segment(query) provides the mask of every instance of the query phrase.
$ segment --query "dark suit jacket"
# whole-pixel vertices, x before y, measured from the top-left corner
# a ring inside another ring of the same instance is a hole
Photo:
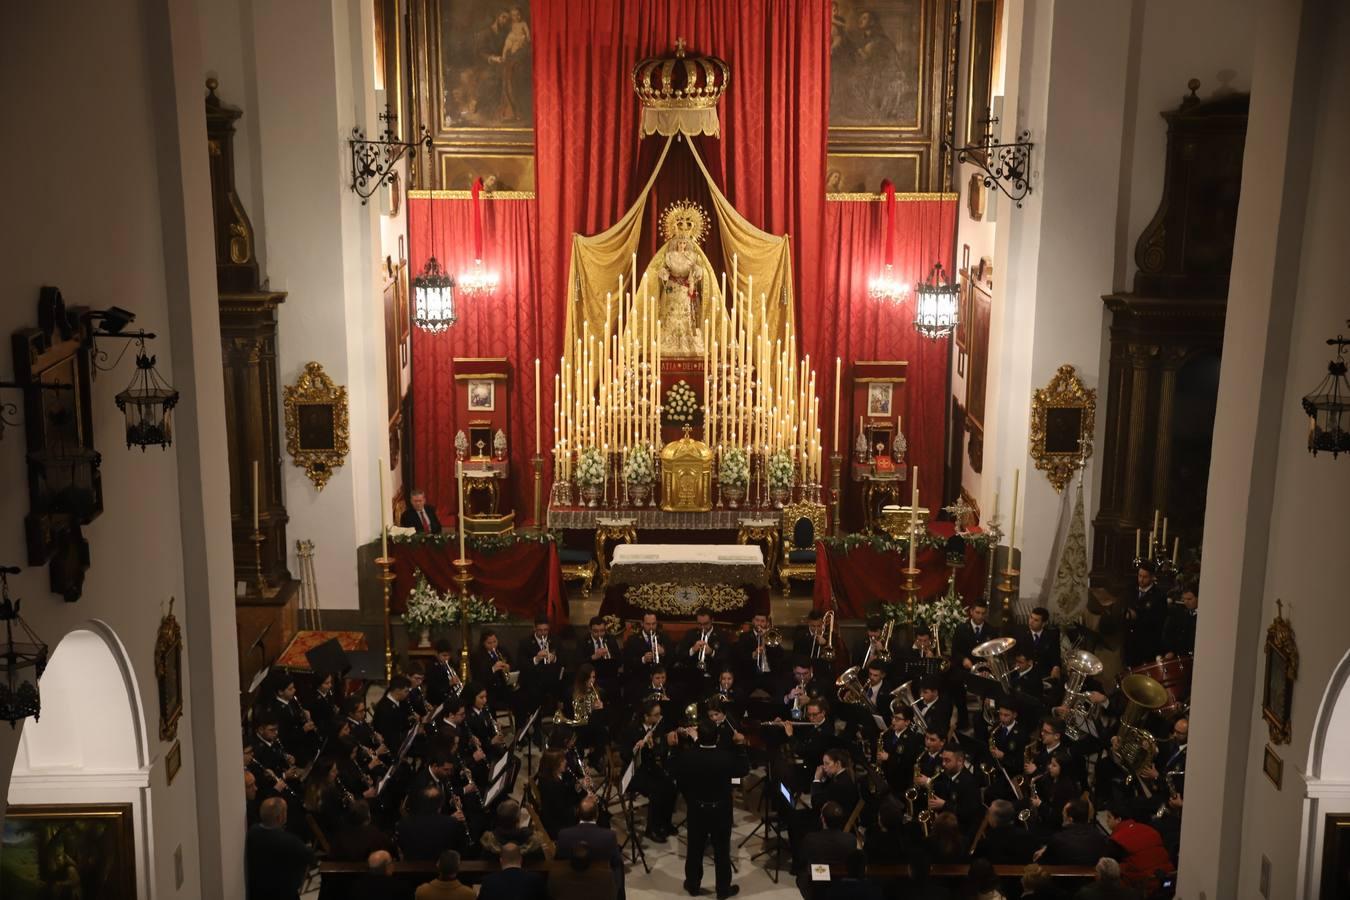
[[[827,802],[837,802],[846,816],[851,814],[859,799],[858,787],[851,776],[845,772],[832,778],[827,778],[820,782],[813,782],[810,789],[811,809],[817,811],[823,808]]]
[[[1168,609],[1163,629],[1160,649],[1164,652],[1172,652],[1178,655],[1193,655],[1196,634],[1197,614],[1181,604],[1177,604]]]
[[[804,864],[800,869],[796,879],[797,885],[804,898],[814,899],[829,896],[821,889],[826,883],[822,882],[818,885],[811,878],[809,866],[814,864],[845,865],[849,855],[856,847],[856,839],[854,835],[837,830],[822,830],[809,833],[802,840],[802,854],[801,859]]]
[[[391,752],[397,753],[402,741],[411,727],[411,709],[406,702],[395,704],[393,700],[385,696],[375,704],[372,717],[372,724],[376,732],[382,736]]]
[[[1034,641],[1029,629],[1024,628],[1014,637],[1017,641],[1016,650],[1025,651],[1034,662],[1033,675],[1038,678],[1048,678],[1052,669],[1061,664],[1060,635],[1058,629],[1050,624],[1042,630],[1039,642]]]
[[[721,664],[728,660],[731,645],[726,635],[714,626],[709,639],[709,647],[704,657],[706,671],[711,674],[717,672]],[[691,669],[697,669],[697,656],[689,654],[691,649],[701,636],[701,630],[695,625],[686,632],[679,645],[675,660],[682,666]]]
[[[959,671],[963,669],[962,663],[963,659],[970,659],[974,662],[979,661],[970,655],[973,648],[979,644],[999,636],[998,630],[987,622],[983,624],[979,638],[975,636],[972,624],[968,618],[956,627],[951,644],[952,671]]]
[[[560,681],[560,673],[563,667],[563,658],[562,648],[557,636],[550,634],[548,647],[558,659],[551,663],[540,662],[536,665],[534,658],[540,649],[535,636],[531,633],[520,641],[517,650],[522,684],[532,689],[548,691],[556,689]]]
[[[366,874],[357,881],[350,896],[354,900],[412,900],[414,888],[397,877]]]
[[[420,517],[410,505],[404,511],[400,518],[400,526],[414,528],[420,533],[426,533]],[[424,508],[431,526],[429,533],[438,534],[442,532],[442,525],[433,506],[428,504]]]
[[[649,681],[650,663],[643,663],[642,658],[651,648],[643,632],[639,628],[630,635],[623,648],[623,662],[627,680],[637,679],[643,681]],[[668,638],[658,630],[657,639],[660,650],[660,664],[669,671],[674,661],[670,657],[672,649]]]
[[[576,872],[569,867],[561,867],[551,872],[548,881],[548,896],[554,900],[613,900],[617,895],[617,886],[614,875],[604,867],[594,864],[583,872]]]
[[[268,828],[258,824],[249,830],[246,837],[245,856],[246,894],[247,900],[297,900],[308,868],[314,859],[314,853],[300,838],[283,828]]]
[[[612,868],[623,869],[623,857],[616,835],[612,829],[593,823],[580,823],[560,830],[556,842],[555,857],[559,859],[570,859],[573,849],[583,841],[588,844],[592,860],[608,859]]]
[[[410,815],[399,822],[396,828],[396,835],[402,858],[409,861],[435,861],[444,850],[451,849],[463,850],[468,844],[467,832],[463,823],[447,815],[439,814]]]
[[[738,658],[742,676],[748,678],[757,676],[758,667],[754,654],[759,642],[752,629],[741,634],[736,644],[736,654]],[[786,665],[784,648],[780,647],[765,647],[769,668],[769,675],[777,681],[790,676],[790,668]]]
[[[731,750],[700,748],[691,748],[680,753],[673,761],[673,771],[680,789],[691,809],[696,805],[705,812],[715,808],[720,813],[723,809],[728,820],[732,814],[732,777],[744,777],[749,771],[749,760],[744,750]]]
[[[515,867],[484,875],[478,895],[479,900],[544,900],[547,894],[544,878],[539,873]]]
[[[1072,824],[1055,833],[1046,844],[1046,851],[1038,862],[1044,865],[1077,865],[1094,866],[1101,857],[1108,856],[1114,858],[1119,855],[1119,849],[1093,824]]]

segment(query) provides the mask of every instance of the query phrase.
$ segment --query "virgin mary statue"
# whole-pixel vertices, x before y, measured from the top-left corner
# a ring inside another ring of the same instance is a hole
[[[668,356],[697,356],[703,353],[704,338],[702,324],[709,315],[706,295],[710,294],[720,303],[709,262],[699,246],[707,232],[707,216],[699,206],[688,201],[680,201],[667,208],[661,219],[662,237],[666,240],[651,262],[660,286],[661,353]]]

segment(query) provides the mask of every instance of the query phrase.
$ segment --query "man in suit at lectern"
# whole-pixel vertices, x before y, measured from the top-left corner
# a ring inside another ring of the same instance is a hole
[[[435,508],[427,504],[425,492],[420,489],[414,489],[410,494],[408,507],[403,513],[400,519],[400,526],[413,528],[420,534],[439,534],[442,530],[442,526],[437,516]]]

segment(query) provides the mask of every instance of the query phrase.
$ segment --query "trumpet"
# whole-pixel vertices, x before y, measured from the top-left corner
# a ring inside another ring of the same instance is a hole
[[[828,662],[834,661],[835,653],[833,638],[835,623],[835,612],[831,609],[824,613],[821,620],[822,630],[824,639],[819,650],[819,658]]]

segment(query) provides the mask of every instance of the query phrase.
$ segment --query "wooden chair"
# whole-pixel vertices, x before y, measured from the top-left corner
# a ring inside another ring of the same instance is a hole
[[[780,527],[780,545],[782,549],[778,575],[785,598],[790,596],[791,580],[796,579],[814,582],[816,567],[816,541],[826,533],[826,510],[824,505],[804,502],[787,505],[783,509]]]
[[[843,832],[852,834],[854,833],[861,815],[865,806],[865,800],[859,799],[850,814],[843,828]]]

